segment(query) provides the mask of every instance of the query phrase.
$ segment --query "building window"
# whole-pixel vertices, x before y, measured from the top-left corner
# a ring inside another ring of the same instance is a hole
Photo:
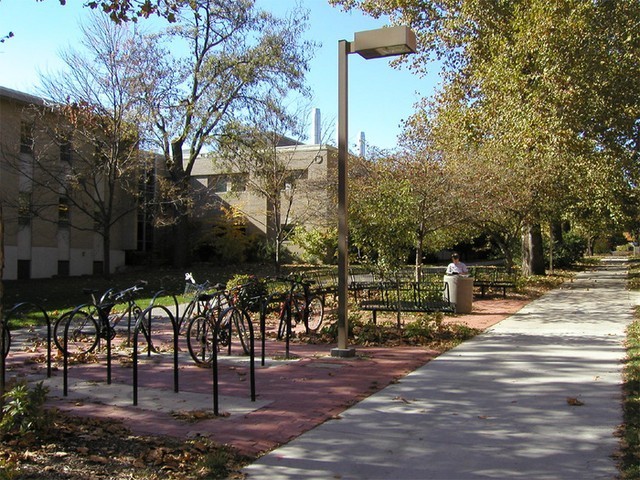
[[[58,263],[58,276],[64,277],[68,277],[70,274],[70,262],[67,260],[59,260]]]
[[[213,187],[214,193],[243,192],[247,190],[248,174],[225,174],[223,175],[215,175],[209,178],[209,185]]]
[[[285,178],[283,190],[288,191],[292,190],[293,186],[300,180],[304,180],[308,179],[308,169],[295,169],[288,172]]]
[[[17,278],[20,280],[27,279],[31,279],[31,261],[27,259],[18,259],[17,264]]]
[[[21,226],[25,226],[30,225],[31,221],[31,193],[27,192],[20,192],[18,196],[18,224]]]
[[[104,265],[103,261],[94,261],[93,264],[93,275],[102,275],[104,272]]]
[[[34,127],[33,123],[26,121],[22,121],[21,124],[20,149],[20,153],[32,153],[34,141],[33,136],[33,131]]]
[[[215,175],[210,180],[213,186],[214,193],[227,193],[227,180],[228,180],[226,175]]]
[[[233,174],[231,177],[231,191],[236,192],[243,192],[247,190],[248,174]]]
[[[68,226],[69,224],[70,213],[69,206],[69,201],[67,197],[62,196],[59,198],[58,211],[58,224],[61,226]]]
[[[284,238],[288,238],[293,232],[297,226],[293,223],[289,223],[287,224],[281,224],[281,231],[283,235]]]

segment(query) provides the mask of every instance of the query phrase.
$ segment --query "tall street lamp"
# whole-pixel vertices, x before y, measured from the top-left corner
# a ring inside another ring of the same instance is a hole
[[[350,357],[355,355],[355,348],[348,348],[348,196],[347,175],[348,145],[348,54],[356,53],[366,59],[380,58],[412,53],[416,52],[416,38],[414,32],[407,27],[397,26],[366,31],[356,32],[352,43],[342,39],[338,43],[338,346],[331,351],[332,356],[343,357]]]

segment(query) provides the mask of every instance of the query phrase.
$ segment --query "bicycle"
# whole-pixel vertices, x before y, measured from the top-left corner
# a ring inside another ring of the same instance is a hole
[[[197,283],[191,273],[185,273],[185,282],[184,296],[190,295],[191,299],[187,304],[182,315],[178,315],[178,331],[183,332],[183,327],[188,324],[193,317],[203,314],[209,307],[209,303],[212,299],[205,293],[209,290],[211,286],[208,280],[200,284]],[[223,289],[225,285],[217,284],[212,287],[217,290]]]
[[[215,323],[220,317],[222,312],[228,308],[229,304],[229,300],[227,294],[222,285],[218,285],[218,290],[210,294],[200,294],[199,301],[203,303],[202,311],[189,320],[186,330],[186,335],[188,350],[193,360],[198,364],[209,364],[211,361],[213,345],[222,346],[229,346],[231,339],[228,330],[219,330],[217,343],[213,341],[213,333],[215,329]]]
[[[320,328],[324,318],[324,303],[322,297],[313,293],[311,289],[311,282],[305,280],[301,278],[285,277],[276,280],[289,283],[290,287],[288,292],[280,303],[279,321],[277,337],[279,339],[290,336],[290,332],[294,326],[300,323],[304,324],[306,333],[315,332]]]
[[[190,321],[187,331],[187,339],[189,351],[195,362],[201,365],[209,365],[212,361],[214,348],[227,347],[231,353],[231,342],[234,331],[239,340],[242,349],[245,354],[249,355],[251,351],[251,320],[249,311],[261,301],[260,297],[245,298],[244,294],[253,284],[249,283],[237,286],[226,292],[221,290],[212,295],[213,301],[205,314],[197,316]],[[214,333],[216,328],[217,321],[218,339],[214,342]],[[226,301],[226,308],[223,307]]]
[[[84,292],[91,295],[92,302],[78,307],[60,317],[54,325],[53,335],[56,345],[61,352],[69,354],[85,354],[93,352],[98,346],[101,339],[112,340],[116,334],[116,328],[123,319],[127,319],[128,340],[131,340],[131,328],[140,317],[142,310],[135,302],[135,294],[144,288],[141,283],[120,291],[109,289],[97,300],[96,295],[97,291],[85,288]],[[151,348],[150,327],[149,322],[145,323],[143,318],[141,329],[149,347]],[[127,306],[121,311],[113,313],[113,308],[120,303]],[[67,331],[67,347],[66,352],[64,345],[65,341],[64,336]]]

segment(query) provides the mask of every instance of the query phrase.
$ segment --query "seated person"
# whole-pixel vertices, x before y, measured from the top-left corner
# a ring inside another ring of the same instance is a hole
[[[468,275],[469,273],[467,266],[462,262],[461,262],[459,258],[459,254],[453,252],[452,257],[452,262],[447,266],[446,273],[448,275]]]

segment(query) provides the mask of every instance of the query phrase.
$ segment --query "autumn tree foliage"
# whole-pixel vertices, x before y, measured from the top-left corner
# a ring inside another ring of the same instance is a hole
[[[429,108],[430,130],[446,161],[479,166],[478,172],[493,172],[486,190],[492,194],[486,201],[487,209],[498,209],[500,217],[509,224],[523,224],[524,273],[544,273],[544,264],[540,262],[541,225],[565,219],[579,224],[585,212],[608,216],[619,226],[625,221],[626,199],[635,190],[638,178],[637,165],[640,134],[640,39],[636,33],[640,7],[637,1],[585,2],[580,0],[489,2],[478,0],[447,1],[332,0],[345,8],[359,8],[375,16],[390,15],[393,21],[411,26],[417,33],[420,53],[404,59],[416,73],[426,73],[437,58],[443,67],[443,84]],[[408,125],[415,133],[425,116],[418,112]],[[490,188],[496,181],[502,186],[501,190]]]

